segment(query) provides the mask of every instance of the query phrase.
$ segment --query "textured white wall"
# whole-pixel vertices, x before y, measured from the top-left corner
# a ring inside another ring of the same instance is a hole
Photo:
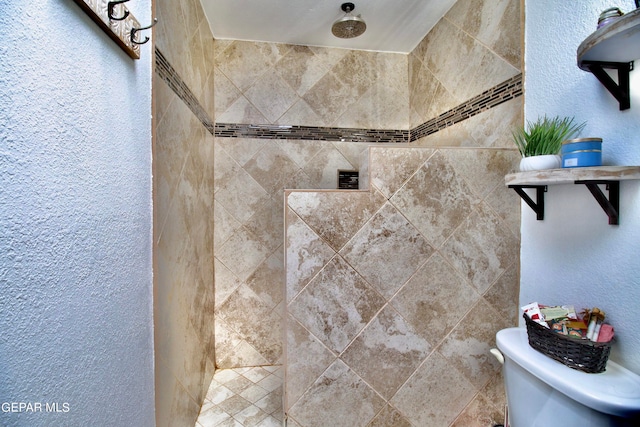
[[[0,4],[0,217],[0,426],[152,426],[154,421],[151,228],[151,42],[142,49],[143,60],[134,62],[102,32],[72,0],[19,1],[11,0]],[[151,0],[138,0],[129,6],[142,23],[150,21]],[[10,407],[11,402],[31,403],[31,407]]]
[[[598,306],[604,309],[618,336],[611,358],[640,374],[640,339],[637,317],[640,310],[640,181],[621,182],[620,226],[611,226],[599,205],[584,186],[570,185],[550,186],[545,196],[546,209],[544,221],[537,221],[528,205],[522,204],[521,303],[536,301],[549,304],[572,303],[578,308]],[[587,127],[581,135],[603,137],[603,163],[610,165],[640,165],[640,70],[631,72],[631,109],[621,112],[617,103],[592,74],[579,69],[576,64],[576,51],[581,42],[595,30],[600,12],[613,5],[627,12],[636,7],[633,1],[594,0],[586,2],[568,2],[552,0],[527,0],[525,10],[525,120],[532,121],[542,114],[574,116],[578,122],[588,121]]]

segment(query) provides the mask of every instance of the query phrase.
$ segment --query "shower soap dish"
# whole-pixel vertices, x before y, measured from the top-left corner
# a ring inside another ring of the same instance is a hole
[[[526,313],[523,316],[526,325],[528,336],[528,340],[531,347],[553,359],[571,368],[588,373],[600,373],[605,371],[607,362],[611,348],[611,341],[607,342],[596,342],[586,339],[578,339],[557,333],[530,319]]]

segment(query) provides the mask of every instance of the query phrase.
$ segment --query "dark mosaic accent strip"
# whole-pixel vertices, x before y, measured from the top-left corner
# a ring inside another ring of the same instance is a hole
[[[186,84],[157,47],[155,49],[155,71],[171,88],[174,92],[187,106],[213,136],[215,130],[215,126],[213,121],[201,105],[197,98],[191,91]]]
[[[521,73],[496,86],[485,91],[479,95],[452,109],[410,130],[410,141],[412,142],[476,115],[486,111],[505,102],[522,95],[522,75]]]
[[[342,141],[374,143],[403,143],[412,142],[488,110],[507,101],[522,95],[522,73],[490,89],[454,108],[410,130],[384,130],[284,125],[258,125],[223,123],[215,124],[201,105],[198,100],[158,48],[156,48],[155,71],[172,89],[181,100],[185,103],[211,134],[217,137],[242,138]]]
[[[215,127],[215,137],[278,139],[307,140],[340,141],[361,142],[376,143],[407,143],[409,140],[409,130],[381,130],[346,128],[319,127],[307,126],[251,125],[223,123],[217,123]]]

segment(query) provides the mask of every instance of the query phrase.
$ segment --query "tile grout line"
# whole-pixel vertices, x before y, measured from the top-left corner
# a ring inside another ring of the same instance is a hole
[[[221,123],[215,123],[200,103],[197,98],[160,50],[156,47],[155,72],[187,106],[213,136],[223,138],[243,138],[332,141],[341,141],[375,143],[409,143],[437,132],[474,116],[480,114],[522,95],[522,72],[447,111],[409,130],[392,129],[388,130],[292,125]]]

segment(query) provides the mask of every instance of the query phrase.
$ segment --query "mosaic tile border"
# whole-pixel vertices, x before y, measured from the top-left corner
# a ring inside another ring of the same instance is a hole
[[[232,137],[274,139],[312,140],[335,141],[365,142],[376,143],[407,143],[409,140],[409,130],[382,130],[347,128],[315,127],[311,126],[275,125],[255,125],[220,123],[215,124],[215,136],[220,137]]]
[[[282,139],[301,140],[342,141],[377,143],[403,143],[412,142],[432,134],[522,95],[522,73],[517,75],[446,112],[410,130],[387,130],[281,125],[264,125],[221,123],[214,123],[194,95],[157,47],[155,48],[155,71],[185,103],[211,134],[217,137],[230,138]]]
[[[159,49],[155,47],[155,71],[168,85],[174,92],[187,106],[208,130],[213,135],[215,131],[215,126],[213,121],[209,116],[200,103],[197,98],[189,88]]]
[[[412,142],[432,134],[438,131],[488,110],[510,100],[522,95],[522,73],[519,74],[494,87],[489,89],[460,105],[414,128],[410,132],[410,141]]]

